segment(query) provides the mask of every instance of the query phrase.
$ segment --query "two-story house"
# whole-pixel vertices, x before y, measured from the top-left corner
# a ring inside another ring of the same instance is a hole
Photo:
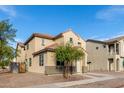
[[[96,70],[99,71],[97,70],[104,71],[102,70],[113,71],[123,71],[124,69],[124,36],[122,36],[120,37],[114,38],[109,40],[103,41],[93,40],[89,39],[91,40],[87,40],[87,46],[86,44],[87,48],[86,49],[88,53],[88,62],[91,62],[88,65],[89,70],[92,71]]]
[[[32,34],[24,43],[18,43],[17,46],[17,50],[21,51],[19,52],[20,57],[19,55],[16,59],[16,62],[26,62],[27,66],[27,70],[30,72],[36,72],[46,74],[51,74],[60,73],[63,71],[59,68],[64,65],[63,64],[62,62],[57,62],[56,59],[55,53],[54,49],[58,46],[65,45],[65,44],[70,42],[73,46],[77,46],[81,48],[82,48],[82,52],[84,52],[84,58],[80,60],[77,60],[77,62],[73,62],[76,64],[72,64],[75,66],[75,72],[77,73],[81,73],[86,71],[87,65],[87,57],[86,48],[86,44],[85,40],[83,40],[80,36],[76,34],[70,29],[65,32],[58,34],[60,35],[52,36],[44,34],[36,33]]]

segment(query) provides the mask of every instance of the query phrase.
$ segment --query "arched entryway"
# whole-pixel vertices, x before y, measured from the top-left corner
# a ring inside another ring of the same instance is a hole
[[[119,71],[119,59],[117,59],[116,62],[116,71]]]

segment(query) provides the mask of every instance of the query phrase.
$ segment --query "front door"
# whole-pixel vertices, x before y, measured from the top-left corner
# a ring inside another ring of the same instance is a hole
[[[109,71],[113,71],[112,70],[113,59],[109,59]]]
[[[119,59],[117,59],[116,62],[116,71],[119,71]]]
[[[77,71],[78,73],[82,71],[81,70],[80,61],[78,59],[77,64]]]

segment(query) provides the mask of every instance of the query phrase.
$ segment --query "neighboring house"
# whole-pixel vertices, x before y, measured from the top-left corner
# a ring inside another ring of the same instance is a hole
[[[26,62],[27,66],[27,70],[30,72],[36,72],[46,74],[62,73],[61,69],[58,68],[63,66],[62,62],[58,62],[56,61],[55,52],[54,50],[57,46],[64,45],[67,43],[71,43],[74,47],[80,47],[84,53],[84,58],[73,63],[77,63],[72,65],[76,66],[75,67],[75,72],[80,73],[85,72],[87,67],[87,59],[86,46],[86,42],[80,37],[76,34],[70,29],[68,31],[61,33],[60,34],[56,36],[52,36],[43,34],[37,33],[32,34],[24,43],[18,43],[17,46],[17,50],[19,50],[19,55],[21,55],[16,58],[17,63],[18,62]]]
[[[115,38],[108,40],[104,41],[92,40],[91,39],[87,40],[87,46],[86,44],[87,48],[86,49],[88,53],[88,69],[91,71],[96,71],[94,70],[101,71],[123,71],[124,69],[124,36],[120,36],[122,37]]]

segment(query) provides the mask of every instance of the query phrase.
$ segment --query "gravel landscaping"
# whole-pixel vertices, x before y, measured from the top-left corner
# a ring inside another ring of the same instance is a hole
[[[83,76],[77,75],[70,76],[72,77],[68,79],[64,79],[62,75],[53,75],[51,76],[43,75],[39,73],[23,73],[17,74],[7,73],[3,73],[5,74],[0,74],[0,87],[2,88],[6,87],[7,88],[15,87],[16,88],[21,87],[25,87],[37,85],[47,84],[61,82],[73,81],[77,80],[81,80],[88,79],[88,78]]]
[[[38,73],[25,73],[15,74],[9,73],[5,72],[7,73],[0,73],[0,88],[16,88],[27,87],[40,85],[49,84],[65,82],[74,81],[83,80],[87,80],[92,78],[87,77],[84,75],[73,75],[68,79],[64,79],[62,75],[49,75],[49,76]],[[120,88],[124,87],[124,72],[96,72],[92,73],[94,72],[90,73],[87,73],[87,75],[93,76],[97,78],[104,78],[107,75],[116,77],[113,79],[102,81],[98,81],[93,83],[83,84],[79,85],[69,86],[69,88]],[[97,73],[95,74],[93,73]],[[102,73],[103,75],[101,75]],[[105,76],[103,76],[104,74]]]

